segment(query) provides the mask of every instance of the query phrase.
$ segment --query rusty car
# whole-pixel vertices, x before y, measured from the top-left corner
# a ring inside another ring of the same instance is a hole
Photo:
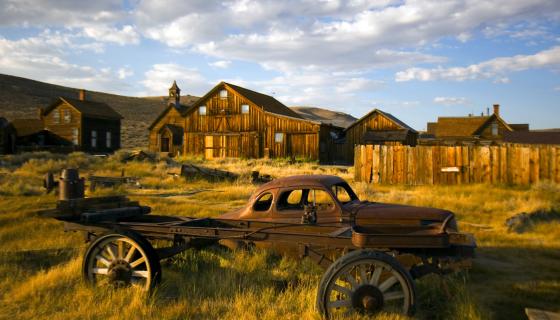
[[[214,218],[195,218],[150,214],[150,209],[123,196],[88,198],[83,196],[84,183],[76,170],[64,170],[60,182],[60,196],[56,209],[43,212],[64,222],[65,230],[82,231],[90,244],[84,255],[82,273],[88,283],[120,286],[133,285],[149,290],[159,282],[162,275],[160,260],[168,258],[190,248],[200,248],[211,245],[222,245],[232,248],[257,246],[267,248],[275,252],[301,258],[309,257],[325,269],[317,291],[316,308],[325,318],[352,313],[373,314],[381,311],[411,315],[417,302],[415,280],[430,273],[443,274],[469,267],[477,244],[473,236],[459,231],[455,215],[446,210],[373,202],[360,200],[347,182],[340,177],[324,175],[305,175],[280,178],[262,185],[253,193],[245,206]],[[152,244],[155,240],[169,244],[155,248]]]

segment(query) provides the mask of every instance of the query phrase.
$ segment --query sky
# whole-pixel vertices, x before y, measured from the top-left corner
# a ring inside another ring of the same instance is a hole
[[[509,123],[529,123],[532,129],[560,128],[560,0],[440,0],[434,1],[352,0],[348,1],[234,0],[211,1],[115,0],[76,1],[68,0],[0,0],[0,73],[18,76],[61,85],[131,96],[163,96],[175,79],[184,94],[202,95],[222,80],[273,96],[288,106],[315,106],[348,113],[358,118],[375,108],[391,113],[419,131],[425,130],[427,122],[436,120],[438,116],[463,116],[484,112],[494,104],[501,104],[501,116]]]

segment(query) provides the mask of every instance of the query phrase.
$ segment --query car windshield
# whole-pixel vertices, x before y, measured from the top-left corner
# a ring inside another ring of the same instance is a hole
[[[344,182],[345,183],[340,183],[332,185],[331,188],[333,193],[337,199],[340,203],[345,204],[359,199],[348,184]]]

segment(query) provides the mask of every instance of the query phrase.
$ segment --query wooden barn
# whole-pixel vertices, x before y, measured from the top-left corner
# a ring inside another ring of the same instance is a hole
[[[374,109],[363,117],[357,120],[344,130],[342,138],[336,142],[341,147],[340,158],[334,160],[350,164],[354,162],[354,146],[359,145],[371,144],[376,145],[408,145],[413,146],[417,144],[418,132],[391,114],[378,109]]]
[[[479,116],[470,115],[466,117],[439,117],[437,122],[428,123],[427,128],[427,134],[423,135],[419,141],[420,144],[431,145],[481,144],[494,144],[504,142],[504,136],[509,132],[525,132],[529,131],[529,124],[508,124],[500,115],[500,107],[497,103],[493,107],[493,112],[491,115],[488,110],[486,115],[482,114]]]
[[[46,108],[41,110],[40,114],[44,129],[53,135],[60,139],[59,145],[73,145],[77,149],[88,152],[112,152],[120,148],[121,144],[121,121],[123,117],[108,105],[104,103],[91,101],[86,100],[86,90],[80,90],[79,99],[60,97]]]
[[[257,158],[262,157],[298,157],[316,160],[320,158],[320,137],[330,135],[329,127],[318,122],[305,119],[273,97],[222,81],[202,97],[190,105],[180,104],[180,90],[175,82],[169,90],[170,103],[150,126],[150,150],[158,152],[169,152],[173,154],[184,154],[203,155],[206,159],[229,157]],[[325,142],[323,150],[324,157],[328,155],[329,147]]]

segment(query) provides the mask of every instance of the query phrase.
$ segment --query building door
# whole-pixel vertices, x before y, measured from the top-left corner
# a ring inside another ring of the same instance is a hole
[[[169,137],[163,136],[161,138],[161,152],[168,152],[170,151],[169,146],[170,141]]]
[[[212,136],[205,136],[204,142],[205,152],[205,158],[208,159],[213,159],[214,157],[214,150],[213,143],[214,137]]]

